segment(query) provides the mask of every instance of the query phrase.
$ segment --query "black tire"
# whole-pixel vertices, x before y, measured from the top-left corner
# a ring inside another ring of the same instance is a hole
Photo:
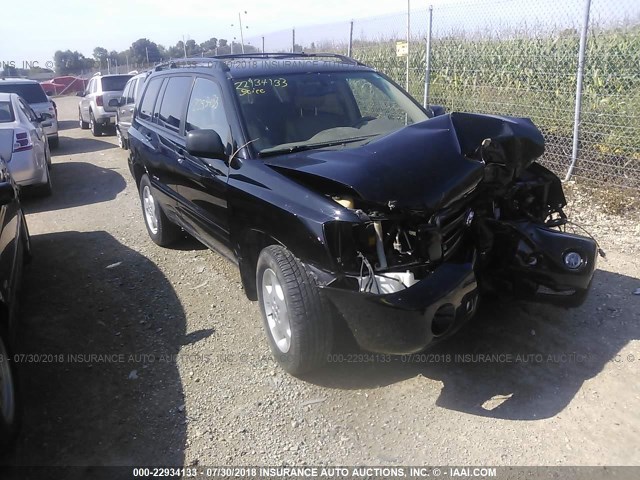
[[[89,123],[84,121],[82,118],[81,112],[79,108],[78,114],[79,112],[79,123],[80,129],[85,130],[87,130],[89,127]]]
[[[333,315],[327,301],[323,298],[315,280],[289,250],[281,246],[272,245],[263,249],[259,256],[256,271],[256,282],[259,302],[266,333],[273,356],[283,369],[294,376],[298,376],[324,366],[331,351],[333,343]],[[264,296],[263,283],[268,269],[275,274],[283,291],[289,321],[290,341],[288,350],[285,352],[277,345],[268,322]]]
[[[42,197],[46,197],[51,196],[53,192],[52,187],[51,173],[50,172],[48,168],[47,170],[47,182],[37,187],[37,194]]]
[[[128,149],[127,143],[120,130],[116,125],[115,129],[119,147],[124,150]]]
[[[15,364],[12,360],[11,351],[7,343],[8,335],[6,326],[2,325],[0,329],[0,362],[0,451],[5,451],[14,445],[15,439],[19,431],[22,413],[21,406],[18,381],[16,373]],[[11,402],[13,407],[5,408]]]
[[[59,146],[59,137],[58,135],[54,135],[56,136],[49,137],[48,141],[51,149],[57,149]]]
[[[92,111],[90,111],[89,114],[90,116],[89,127],[93,136],[97,137],[102,135],[103,131],[103,127],[100,125],[96,123],[95,118]]]
[[[143,217],[147,231],[150,237],[157,245],[165,247],[169,246],[181,237],[181,229],[169,220],[153,195],[150,180],[146,174],[141,177],[139,187],[139,191],[142,209]],[[145,188],[149,189],[148,193],[153,204],[153,211],[155,216],[156,224],[155,228],[150,224],[150,220],[145,209]]]

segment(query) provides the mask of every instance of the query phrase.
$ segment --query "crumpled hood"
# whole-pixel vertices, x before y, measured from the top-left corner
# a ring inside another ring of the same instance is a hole
[[[452,113],[411,125],[362,146],[308,150],[264,159],[264,163],[275,168],[284,174],[291,173],[315,176],[337,182],[353,189],[363,200],[383,205],[392,200],[398,208],[426,209],[432,211],[443,208],[470,192],[483,180],[485,162],[470,158],[485,138],[491,138],[502,145],[509,161],[526,167],[545,150],[543,137],[531,121],[527,119],[459,113]]]

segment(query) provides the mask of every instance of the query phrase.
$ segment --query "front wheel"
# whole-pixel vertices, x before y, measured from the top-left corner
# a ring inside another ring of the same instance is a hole
[[[176,241],[181,236],[181,229],[170,221],[165,214],[155,198],[154,198],[149,178],[146,174],[141,177],[139,189],[145,223],[150,238],[157,244],[164,247],[168,246]]]
[[[123,137],[119,127],[116,126],[116,133],[118,145],[120,148],[126,150],[127,148],[126,142]]]
[[[300,375],[325,365],[327,356],[331,351],[333,340],[333,323],[331,310],[322,296],[315,280],[308,273],[301,263],[286,248],[274,245],[263,249],[258,259],[256,277],[258,296],[265,329],[273,356],[284,370],[293,375]]]

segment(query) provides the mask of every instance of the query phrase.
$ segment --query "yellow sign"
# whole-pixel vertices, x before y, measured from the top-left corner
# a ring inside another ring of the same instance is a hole
[[[409,55],[408,54],[408,42],[406,41],[397,41],[396,44],[396,53],[397,57],[401,57]]]

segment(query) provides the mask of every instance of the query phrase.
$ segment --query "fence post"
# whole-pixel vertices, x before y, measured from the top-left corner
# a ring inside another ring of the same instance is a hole
[[[409,61],[410,55],[410,0],[407,0],[407,27],[406,31],[407,41],[407,48],[406,71],[406,86],[405,88],[408,93],[409,91],[410,65],[410,59]]]
[[[430,99],[429,98],[431,65],[431,53],[432,31],[433,7],[431,4],[429,7],[429,15],[428,20],[426,41],[425,50],[425,76],[423,107],[426,109],[429,104]]]
[[[582,92],[586,46],[590,11],[591,0],[585,0],[585,6],[583,18],[583,23],[581,31],[578,61],[576,88],[574,121],[572,155],[572,160],[564,180],[568,181],[572,176],[577,160],[579,141],[582,98]]]
[[[348,57],[352,57],[353,34],[353,26],[354,22],[353,19],[350,23],[349,42],[348,47],[348,51],[347,55]]]

